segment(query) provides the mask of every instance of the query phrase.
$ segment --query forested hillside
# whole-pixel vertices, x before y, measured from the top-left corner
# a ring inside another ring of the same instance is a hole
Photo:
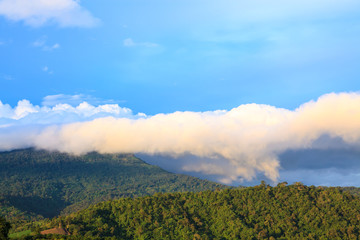
[[[41,151],[29,149],[0,153],[0,214],[13,224],[12,232],[17,232],[24,228],[29,230],[11,236],[32,235],[23,238],[32,239],[56,239],[52,235],[42,236],[33,234],[57,226],[61,223],[71,234],[67,239],[241,239],[354,239],[360,235],[360,207],[359,188],[349,187],[344,188],[334,187],[309,187],[299,184],[287,186],[283,183],[274,188],[264,184],[254,187],[230,189],[222,185],[188,176],[169,173],[158,167],[147,164],[131,154],[105,154],[91,153],[81,156],[73,156],[65,153]],[[47,217],[51,218],[60,214],[63,216],[49,220],[45,220],[25,226],[30,221],[36,221]],[[2,229],[8,232],[8,225],[2,220]],[[168,194],[164,192],[178,192]]]
[[[70,213],[87,207],[101,201],[122,197],[129,197],[150,195],[159,192],[199,191],[209,189],[224,188],[226,186],[184,175],[169,173],[156,166],[149,165],[131,154],[105,154],[91,153],[81,156],[73,156],[65,153],[41,151],[26,149],[0,153],[0,215],[4,216],[16,226],[21,225],[22,221],[37,220],[46,217],[53,217],[63,213]]]
[[[360,197],[360,188],[358,187],[338,187],[341,189],[345,191],[347,191],[353,195],[359,197]]]
[[[299,184],[287,186],[280,184],[276,187],[271,187],[265,184],[254,187],[195,193],[184,193],[156,194],[152,196],[137,198],[123,198],[118,200],[103,202],[74,214],[64,217],[54,219],[41,227],[45,229],[57,226],[61,223],[73,234],[65,239],[356,239],[360,234],[360,199],[338,188],[309,187]],[[53,238],[49,234],[48,239]]]

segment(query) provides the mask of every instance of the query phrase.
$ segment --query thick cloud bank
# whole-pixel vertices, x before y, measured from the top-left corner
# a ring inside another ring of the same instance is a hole
[[[287,151],[303,149],[358,149],[360,141],[360,94],[356,93],[325,94],[317,100],[305,103],[295,110],[288,110],[267,105],[251,104],[242,105],[229,111],[223,110],[207,112],[179,112],[149,116],[132,114],[130,109],[122,108],[115,104],[100,105],[96,107],[84,102],[75,107],[65,104],[58,104],[50,108],[46,107],[34,106],[26,100],[21,100],[15,108],[0,102],[0,150],[6,150],[29,146],[44,149],[62,151],[77,154],[81,154],[91,151],[98,151],[102,153],[127,152],[167,155],[172,157],[171,161],[184,172],[197,172],[207,175],[217,176],[217,180],[227,183],[251,180],[259,174],[277,182],[281,165],[287,165],[279,157]],[[185,155],[190,155],[202,160],[192,160]]]

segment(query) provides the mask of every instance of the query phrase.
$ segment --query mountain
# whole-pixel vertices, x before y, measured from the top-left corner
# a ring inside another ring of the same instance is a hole
[[[124,198],[117,200],[103,202],[68,216],[56,218],[50,221],[41,223],[41,228],[45,229],[55,227],[60,225],[70,232],[71,236],[63,236],[63,239],[356,239],[360,234],[360,198],[334,187],[327,188],[323,187],[305,186],[300,183],[288,186],[284,182],[276,187],[272,187],[263,183],[258,186],[239,189],[229,189],[213,191],[159,194],[138,198]],[[27,239],[39,239],[35,236]],[[49,235],[47,239],[56,239]]]
[[[150,195],[159,192],[176,192],[210,190],[227,188],[226,186],[212,182],[184,175],[170,173],[156,166],[150,165],[131,154],[100,154],[95,152],[80,156],[69,155],[65,153],[42,151],[31,149],[0,152],[0,215],[4,216],[17,227],[27,221],[32,221],[70,213],[83,209],[93,204],[106,200],[124,197],[133,197]]]

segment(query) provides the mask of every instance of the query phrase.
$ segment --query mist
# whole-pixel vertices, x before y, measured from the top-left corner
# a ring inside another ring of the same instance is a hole
[[[34,106],[27,101],[27,112],[13,115],[19,106],[13,108],[5,104],[0,103],[0,150],[10,150],[25,147],[65,152],[78,155],[93,151],[104,153],[114,153],[121,152],[145,154],[151,156],[164,156],[157,163],[175,171],[194,173],[211,177],[220,182],[228,184],[254,180],[258,176],[263,176],[275,183],[282,179],[280,172],[295,165],[290,163],[294,159],[289,152],[299,150],[313,150],[352,149],[357,151],[360,146],[360,93],[330,93],[322,96],[316,100],[305,103],[293,110],[258,104],[244,104],[230,110],[219,110],[204,112],[178,112],[148,116],[141,114],[133,114],[130,109],[121,108],[115,104],[112,108],[100,106],[94,107],[85,102],[87,114],[83,114],[78,107],[59,108],[60,104],[50,108]],[[327,168],[327,164],[335,167],[333,158],[323,159],[316,164],[317,159],[313,159],[315,168]],[[351,164],[357,164],[358,160],[352,157]],[[300,159],[305,165],[310,163]],[[96,114],[90,114],[96,109]],[[61,123],[62,118],[67,120]]]

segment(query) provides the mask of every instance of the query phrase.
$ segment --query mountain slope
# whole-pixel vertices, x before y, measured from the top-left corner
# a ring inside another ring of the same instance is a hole
[[[65,239],[356,239],[360,234],[360,199],[337,188],[309,187],[299,184],[287,186],[280,184],[276,187],[271,187],[264,184],[259,186],[240,189],[230,189],[218,191],[208,191],[197,193],[182,193],[156,194],[152,196],[137,198],[123,198],[118,200],[103,202],[66,217],[54,219],[47,224],[43,224],[42,228],[50,228],[62,224],[73,234]]]
[[[0,153],[0,214],[17,225],[24,220],[34,220],[56,216],[62,213],[68,213],[83,209],[94,203],[115,198],[141,196],[153,194],[157,192],[201,191],[209,189],[224,188],[226,186],[184,175],[169,173],[156,166],[149,165],[131,154],[105,154],[91,153],[81,156],[77,156],[56,152],[38,151],[30,149]]]

